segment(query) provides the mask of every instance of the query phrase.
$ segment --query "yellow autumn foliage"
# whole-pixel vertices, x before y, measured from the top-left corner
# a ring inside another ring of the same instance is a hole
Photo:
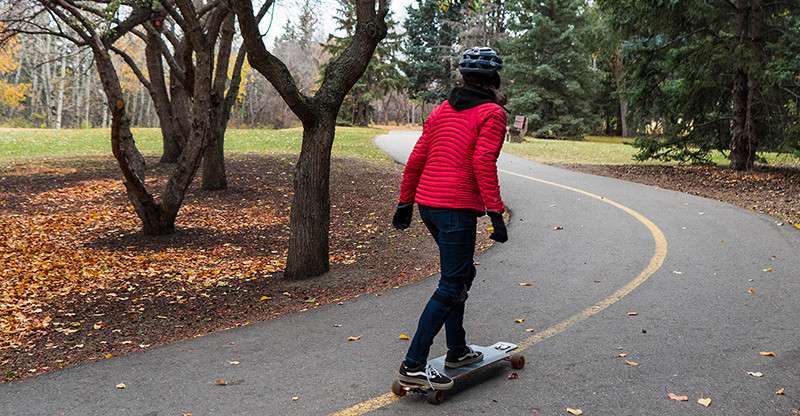
[[[22,47],[15,38],[8,40],[0,52],[0,108],[5,107],[20,108],[23,100],[30,90],[31,85],[27,83],[21,83],[15,86],[4,79],[5,75],[13,73],[19,67],[18,55]]]

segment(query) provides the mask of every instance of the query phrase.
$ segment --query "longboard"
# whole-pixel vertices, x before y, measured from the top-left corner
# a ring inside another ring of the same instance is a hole
[[[516,344],[505,342],[498,342],[493,345],[485,347],[483,346],[471,345],[473,350],[482,352],[484,357],[482,361],[470,364],[457,368],[450,368],[445,366],[444,361],[446,356],[444,355],[428,362],[435,369],[440,373],[454,380],[464,376],[480,369],[494,364],[498,362],[507,360],[511,362],[511,366],[516,369],[520,369],[524,368],[525,362],[524,356],[518,353],[514,354],[509,354],[518,348]],[[422,394],[426,396],[428,402],[432,404],[441,404],[444,399],[443,391],[433,389],[428,385],[415,384],[404,382],[399,380],[395,380],[392,385],[392,391],[395,395],[404,396],[408,393]]]

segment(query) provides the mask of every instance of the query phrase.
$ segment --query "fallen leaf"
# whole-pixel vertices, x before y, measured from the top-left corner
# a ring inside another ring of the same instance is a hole
[[[342,327],[342,325],[340,324],[335,324],[332,326],[337,327]]]
[[[688,396],[679,396],[675,394],[671,393],[668,393],[668,397],[671,399],[678,401],[688,401]]]
[[[527,332],[530,332],[532,333],[536,330],[533,328],[529,328],[531,329],[526,329]]]
[[[753,288],[751,287],[749,290],[750,293],[754,293],[755,292]]]
[[[517,373],[513,373],[508,376],[509,379],[519,379],[520,377]]]
[[[580,409],[574,409],[567,407],[566,410],[569,413],[573,415],[582,415],[582,410]]]
[[[709,398],[699,398],[697,402],[702,405],[707,407],[710,406],[711,402],[711,399]]]
[[[516,319],[515,322],[517,323],[521,323],[526,319],[524,318],[518,318],[520,319]]]
[[[127,344],[132,344],[132,341],[122,341],[120,344],[126,345]]]
[[[683,273],[679,271],[674,271],[671,273],[675,274],[679,274],[679,275]]]
[[[404,340],[408,340],[410,339],[407,335],[403,334],[400,334],[399,338]]]
[[[356,337],[348,337],[348,341],[356,341],[360,339],[361,337],[362,336],[358,336]]]
[[[298,401],[299,399],[299,397],[295,396],[297,397],[292,397],[292,401]]]
[[[103,328],[104,327],[104,323],[102,322],[98,322],[93,325],[93,329],[98,330]]]
[[[262,301],[268,300],[272,300],[274,298],[267,296],[263,296],[259,299]]]
[[[760,372],[747,372],[747,374],[752,376],[755,377],[763,377],[763,374]]]
[[[122,389],[126,388],[126,385],[124,383],[120,383],[116,385],[117,390],[118,389]]]
[[[311,298],[313,299],[309,299],[304,302],[306,303],[314,303],[316,302],[316,298]]]
[[[220,380],[216,380],[215,384],[222,386],[226,386],[227,384],[227,382]]]
[[[518,285],[523,286],[532,286],[532,283],[518,283]]]
[[[782,388],[774,393],[777,395],[784,395],[785,389],[786,388]]]
[[[229,363],[233,365],[237,365],[241,363],[238,361],[229,361]]]
[[[624,353],[617,355],[620,357],[627,357],[628,354]]]
[[[629,312],[628,315],[631,316],[636,316],[639,314],[636,312]]]
[[[639,366],[640,364],[638,363],[626,360],[626,364],[633,366]]]
[[[765,356],[775,356],[775,353],[773,352],[760,352],[760,355]]]
[[[563,227],[561,226],[557,226],[553,228],[556,230],[563,230]]]
[[[771,272],[772,270],[772,268],[767,268],[769,269],[763,269],[764,272]]]

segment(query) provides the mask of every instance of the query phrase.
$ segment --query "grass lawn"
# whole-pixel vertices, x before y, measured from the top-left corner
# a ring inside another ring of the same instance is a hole
[[[633,156],[637,153],[637,149],[624,143],[634,141],[630,138],[593,136],[586,136],[583,141],[549,140],[526,137],[524,143],[506,143],[503,147],[503,151],[524,158],[543,163],[606,165],[626,165],[630,164],[643,165],[677,165],[679,162],[665,162],[653,160],[642,162],[635,161]],[[794,163],[798,160],[791,155],[772,153],[759,153],[770,163]],[[731,161],[720,152],[712,152],[712,162],[717,165],[728,165]]]
[[[0,129],[0,159],[22,161],[33,158],[97,156],[111,156],[110,131],[106,129],[55,130],[43,129]],[[680,163],[655,161],[636,162],[633,157],[638,150],[624,143],[633,139],[615,137],[587,136],[583,141],[551,140],[528,138],[522,143],[507,143],[502,147],[505,152],[542,163],[555,164],[623,165],[676,165]],[[303,135],[301,127],[281,130],[227,129],[224,151],[231,154],[299,154]],[[373,138],[387,131],[377,128],[337,127],[332,152],[336,157],[351,157],[379,161],[389,161],[388,157],[372,143]],[[138,149],[146,156],[159,156],[162,148],[160,130],[151,128],[132,129]],[[791,155],[769,153],[761,154],[770,164],[787,163],[796,163],[797,159]],[[714,152],[712,159],[714,163],[721,166],[728,165],[730,161],[722,153]]]
[[[0,129],[0,159],[22,160],[45,157],[108,156],[112,154],[110,144],[110,130],[106,129],[51,130],[47,129]],[[302,138],[302,128],[279,130],[227,129],[225,141],[225,151],[232,153],[256,153],[261,154],[300,153]],[[332,151],[334,156],[343,157],[356,157],[364,159],[388,161],[390,159],[371,142],[375,136],[385,133],[384,129],[337,127],[335,140]],[[137,147],[143,155],[158,156],[162,152],[161,133],[159,129],[149,128],[132,129]]]

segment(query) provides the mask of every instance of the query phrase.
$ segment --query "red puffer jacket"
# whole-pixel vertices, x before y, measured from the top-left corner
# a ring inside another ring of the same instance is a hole
[[[472,209],[483,212],[488,210],[505,212],[499,189],[496,162],[503,144],[506,130],[506,116],[503,108],[495,103],[483,89],[469,86],[454,89],[449,99],[434,110],[426,121],[422,134],[410,156],[404,171],[399,200],[401,204],[412,202],[437,208]]]

